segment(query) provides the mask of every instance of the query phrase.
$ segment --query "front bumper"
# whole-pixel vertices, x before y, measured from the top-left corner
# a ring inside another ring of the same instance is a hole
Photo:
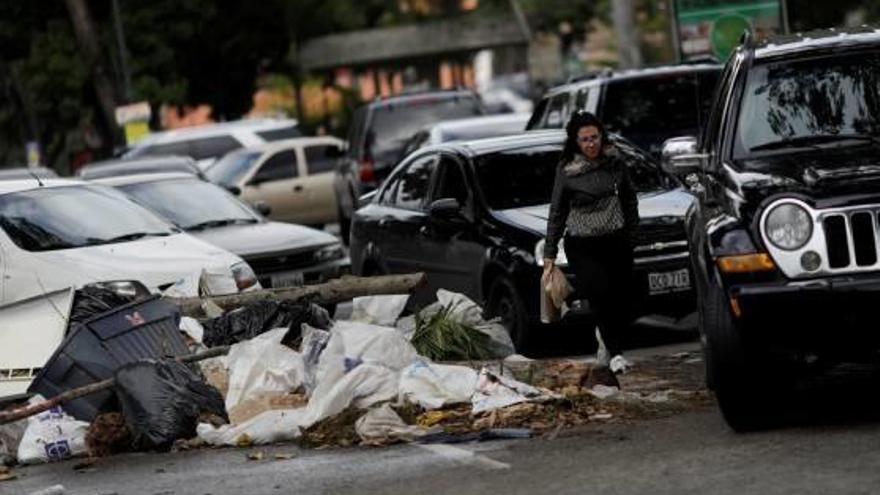
[[[343,258],[316,265],[294,270],[289,270],[257,273],[257,277],[261,285],[265,288],[275,288],[322,283],[351,273],[351,262],[348,256]]]
[[[739,306],[740,316],[734,320],[744,339],[760,347],[779,350],[801,351],[822,354],[832,353],[853,356],[880,350],[880,333],[876,329],[877,314],[880,309],[880,273],[857,276],[843,276],[804,282],[775,282],[732,287],[728,293]]]

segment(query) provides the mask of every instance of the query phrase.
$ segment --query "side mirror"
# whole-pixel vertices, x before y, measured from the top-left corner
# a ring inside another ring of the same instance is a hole
[[[698,146],[696,138],[691,136],[673,138],[666,140],[662,146],[661,159],[661,167],[667,173],[680,178],[703,171],[707,160],[707,155],[698,152]]]
[[[272,210],[270,205],[264,201],[256,201],[253,205],[254,209],[256,209],[262,216],[267,217],[270,215]]]
[[[458,200],[454,198],[442,198],[431,203],[429,207],[429,215],[433,218],[449,221],[454,220],[458,220],[463,218],[462,212],[462,208]]]
[[[227,191],[236,196],[240,196],[242,192],[240,188],[238,186],[232,185],[228,185],[230,186],[226,186]]]

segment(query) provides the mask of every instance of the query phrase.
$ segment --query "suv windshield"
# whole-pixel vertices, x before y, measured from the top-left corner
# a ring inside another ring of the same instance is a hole
[[[482,110],[477,99],[469,96],[433,98],[428,97],[401,101],[401,102],[378,106],[373,109],[368,139],[369,146],[374,158],[385,155],[392,154],[396,157],[409,138],[419,129],[427,125],[444,120],[463,118],[481,115]]]
[[[228,154],[211,166],[205,171],[205,175],[210,181],[225,187],[236,186],[246,174],[254,162],[261,156],[261,152],[253,151],[238,151]]]
[[[128,241],[154,236],[166,236],[176,232],[170,225],[114,190],[98,186],[71,186],[65,187],[44,188],[0,195],[0,226],[19,248],[29,251],[46,251],[66,249]]]
[[[259,221],[243,204],[215,185],[195,179],[185,179],[183,180],[168,180],[137,183],[119,187],[125,192],[142,204],[166,218],[185,230],[197,230],[228,225],[257,223]]]
[[[760,155],[789,152],[793,150],[823,148],[876,143],[880,130],[880,58],[877,53],[851,53],[800,60],[758,65],[749,72],[735,133],[734,158],[739,159]]]

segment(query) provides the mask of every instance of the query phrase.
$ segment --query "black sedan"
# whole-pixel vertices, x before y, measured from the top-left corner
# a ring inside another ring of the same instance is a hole
[[[543,242],[553,181],[565,134],[557,131],[536,131],[514,136],[437,145],[417,151],[400,163],[366,206],[357,211],[352,223],[351,242],[352,270],[359,275],[425,271],[428,275],[428,294],[442,288],[462,293],[484,304],[489,315],[500,316],[518,347],[527,346],[529,330],[539,322],[539,280],[542,269]],[[636,237],[634,277],[638,293],[634,302],[639,314],[686,315],[695,309],[683,219],[694,198],[674,179],[662,172],[650,156],[618,136],[611,137],[620,150],[630,158],[631,174],[639,192],[640,225]],[[563,245],[556,262],[567,270]]]

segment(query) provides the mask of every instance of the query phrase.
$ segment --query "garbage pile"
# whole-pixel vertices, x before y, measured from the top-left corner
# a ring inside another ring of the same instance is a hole
[[[115,302],[99,314],[80,318],[32,387],[37,392],[52,384],[55,392],[112,377],[114,387],[105,393],[84,397],[15,423],[0,425],[0,456],[23,463],[54,461],[80,455],[102,456],[128,451],[161,451],[202,446],[249,446],[296,440],[307,446],[346,445],[386,445],[398,442],[457,442],[501,438],[522,438],[588,422],[624,416],[628,401],[642,401],[644,394],[619,392],[614,375],[585,361],[541,363],[518,355],[502,324],[484,319],[481,307],[463,295],[440,290],[437,303],[413,315],[402,316],[408,295],[354,298],[351,320],[333,322],[325,310],[309,302],[255,301],[221,315],[200,320],[180,316],[159,299]],[[174,357],[227,344],[228,354],[186,365]],[[39,395],[31,403],[43,401]]]

